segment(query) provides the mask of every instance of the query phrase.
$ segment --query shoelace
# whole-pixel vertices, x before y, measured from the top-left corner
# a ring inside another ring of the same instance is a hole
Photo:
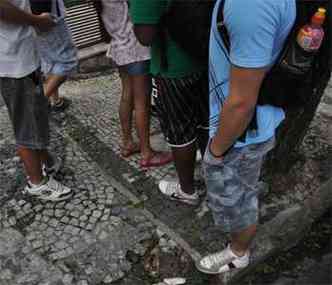
[[[64,192],[64,187],[62,185],[51,178],[49,178],[48,184],[51,189],[55,191],[53,192],[59,193],[60,193],[60,194]]]
[[[222,252],[216,253],[207,257],[204,261],[203,263],[209,267],[212,267],[213,265],[221,263],[221,262],[225,257],[225,253],[223,250]]]
[[[170,184],[169,182],[166,189],[166,193],[168,194],[177,193],[181,192],[180,184],[175,182],[175,183],[170,182]]]

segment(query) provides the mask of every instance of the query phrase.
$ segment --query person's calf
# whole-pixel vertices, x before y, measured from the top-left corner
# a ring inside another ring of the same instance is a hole
[[[184,147],[172,147],[173,156],[175,165],[179,179],[179,182],[181,186],[181,190],[185,193],[190,195],[195,193],[194,184],[194,173],[196,158],[196,142],[193,143]]]
[[[231,248],[233,252],[237,255],[241,257],[247,253],[250,247],[251,243],[255,236],[257,231],[257,225],[252,225],[247,228],[239,232],[231,234]]]
[[[28,176],[31,183],[37,185],[41,183],[42,183],[43,179],[42,170],[42,165],[38,150],[34,150],[21,146],[19,146],[17,152],[23,163],[27,176]]]

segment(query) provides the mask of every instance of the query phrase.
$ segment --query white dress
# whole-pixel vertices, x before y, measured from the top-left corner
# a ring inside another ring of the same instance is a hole
[[[150,59],[150,49],[141,45],[136,38],[133,30],[133,26],[129,14],[127,0],[102,0],[103,8],[102,17],[105,27],[111,37],[110,45],[107,54],[118,66],[121,66],[136,62],[144,61]]]

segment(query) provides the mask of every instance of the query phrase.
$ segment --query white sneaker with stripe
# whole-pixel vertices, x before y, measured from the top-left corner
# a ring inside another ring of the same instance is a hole
[[[34,196],[39,199],[57,202],[58,201],[62,201],[71,198],[72,194],[72,193],[71,189],[63,185],[51,177],[45,177],[45,181],[41,184],[36,186],[30,183],[29,182],[25,188],[25,192],[29,194]]]
[[[180,184],[175,180],[161,180],[159,183],[159,188],[162,194],[163,194],[172,200],[184,203],[191,205],[198,205],[200,201],[199,195],[198,194],[196,190],[192,195],[186,194],[186,193],[182,191]]]
[[[230,244],[226,249],[223,250],[223,251],[208,255],[196,262],[196,268],[200,271],[206,274],[219,274],[227,272],[233,269],[241,269],[247,267],[249,264],[249,259],[250,255],[248,251],[244,256],[240,257],[234,254],[230,248]]]

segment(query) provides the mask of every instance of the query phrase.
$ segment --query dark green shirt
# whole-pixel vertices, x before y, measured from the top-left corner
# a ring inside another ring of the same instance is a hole
[[[170,78],[175,78],[184,77],[202,70],[204,67],[199,65],[182,49],[171,39],[167,38],[166,43],[166,55],[168,66],[166,70],[161,64],[161,50],[160,37],[152,44],[151,51],[151,73],[154,75],[159,75]],[[158,25],[163,15],[167,11],[170,0],[130,0],[130,11],[132,20],[134,24]]]

